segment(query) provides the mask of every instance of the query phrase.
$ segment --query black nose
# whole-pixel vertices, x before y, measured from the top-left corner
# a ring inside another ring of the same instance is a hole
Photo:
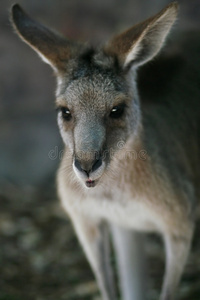
[[[92,161],[80,161],[77,159],[76,158],[74,164],[75,166],[78,170],[87,174],[88,177],[90,173],[96,171],[102,164],[102,159],[96,159]]]

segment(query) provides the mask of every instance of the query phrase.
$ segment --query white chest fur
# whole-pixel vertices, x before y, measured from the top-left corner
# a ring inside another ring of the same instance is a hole
[[[116,193],[116,196],[112,198],[101,197],[95,196],[79,196],[71,191],[67,189],[61,197],[63,206],[68,212],[75,211],[97,220],[104,219],[111,223],[119,225],[126,228],[131,228],[136,230],[147,231],[160,231],[162,227],[162,220],[155,212],[148,199],[143,199],[139,197],[132,199],[129,194]]]

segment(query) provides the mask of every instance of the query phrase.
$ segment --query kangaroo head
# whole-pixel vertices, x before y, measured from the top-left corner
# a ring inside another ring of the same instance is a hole
[[[82,183],[88,187],[94,187],[112,162],[112,155],[120,149],[122,144],[125,145],[128,140],[136,138],[139,133],[141,122],[140,108],[136,85],[134,80],[137,67],[152,59],[160,50],[175,20],[177,12],[177,3],[172,3],[155,16],[139,24],[116,36],[102,48],[96,49],[67,40],[40,24],[32,20],[18,5],[14,5],[12,11],[13,22],[18,34],[27,43],[41,56],[43,60],[51,65],[57,76],[56,104],[58,108],[58,122],[61,134],[70,156],[74,172]]]

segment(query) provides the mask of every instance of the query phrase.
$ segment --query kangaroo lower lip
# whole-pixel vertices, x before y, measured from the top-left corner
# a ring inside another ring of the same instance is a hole
[[[93,187],[95,186],[96,182],[93,180],[90,179],[86,181],[86,185],[88,188]]]

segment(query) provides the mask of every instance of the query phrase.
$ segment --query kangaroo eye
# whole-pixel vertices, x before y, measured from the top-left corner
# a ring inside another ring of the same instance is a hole
[[[123,104],[113,107],[110,113],[110,117],[116,119],[122,117],[123,114],[125,109],[125,104]]]
[[[67,121],[70,121],[72,116],[70,110],[69,109],[65,107],[61,107],[60,111],[61,109],[63,119]]]

